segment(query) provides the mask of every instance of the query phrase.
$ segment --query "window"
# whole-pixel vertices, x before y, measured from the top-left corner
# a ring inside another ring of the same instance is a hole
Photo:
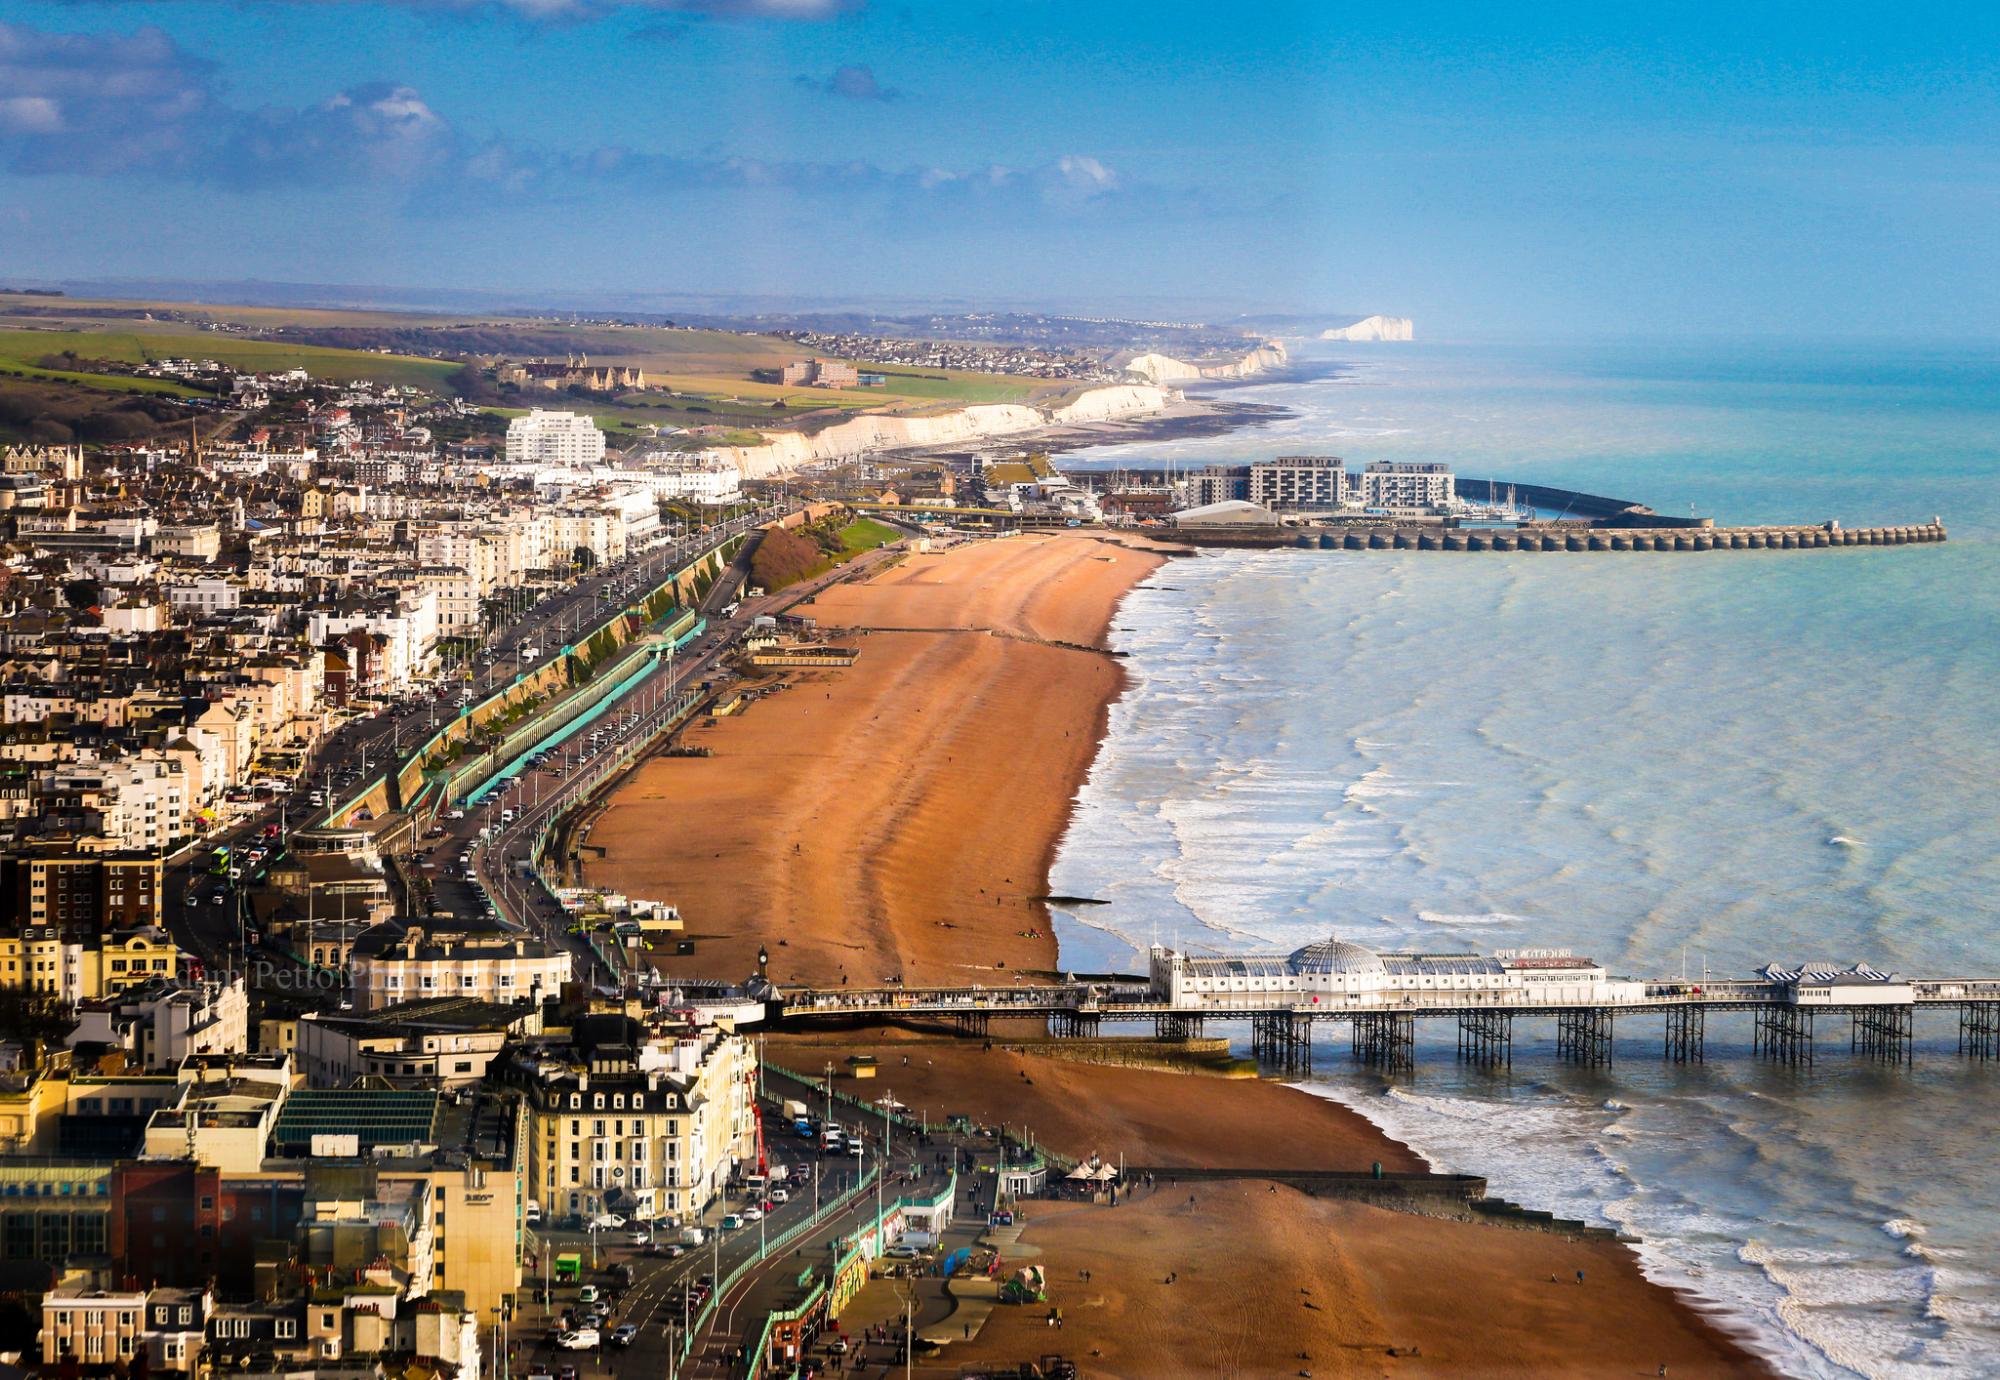
[[[454,1062],[454,1072],[459,1073],[469,1073],[473,1071],[473,1065],[471,1060],[458,1060]]]
[[[604,1120],[600,1119],[593,1122],[593,1135],[600,1137],[606,1135],[606,1124]]]
[[[193,1321],[193,1307],[189,1305],[181,1305],[178,1310],[178,1322],[183,1325],[190,1325]]]
[[[292,1318],[287,1317],[277,1319],[275,1323],[275,1336],[280,1339],[295,1339],[297,1335],[297,1321]]]

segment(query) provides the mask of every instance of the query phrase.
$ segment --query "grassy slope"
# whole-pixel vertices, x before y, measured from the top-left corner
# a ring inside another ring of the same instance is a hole
[[[522,396],[522,404],[589,409],[608,430],[627,432],[642,421],[677,426],[712,424],[783,429],[809,411],[928,413],[974,403],[1049,401],[1065,391],[1064,383],[950,370],[924,370],[856,361],[860,368],[889,376],[884,388],[844,389],[793,387],[754,381],[750,373],[779,367],[808,353],[784,338],[717,331],[605,325],[487,316],[25,298],[19,305],[0,299],[0,367],[31,367],[41,356],[72,348],[80,354],[136,362],[164,357],[212,358],[250,370],[305,368],[318,377],[341,381],[365,379],[442,391],[455,363],[423,357],[423,351],[550,356],[588,355],[593,362],[641,367],[648,373],[648,392],[586,403],[558,394]],[[193,329],[201,321],[227,322],[256,329],[330,332],[334,344],[389,345],[417,353],[395,354]],[[131,383],[101,383],[87,374],[79,380],[93,386],[130,388]],[[36,315],[9,314],[15,305]]]
[[[161,332],[123,329],[47,330],[0,329],[0,361],[9,367],[32,368],[41,357],[73,349],[78,355],[138,364],[164,358],[212,359],[243,369],[270,372],[302,367],[317,377],[341,382],[363,380],[441,390],[458,366],[449,362],[309,346],[205,332]],[[124,387],[133,381],[112,377],[105,386]],[[80,381],[90,382],[100,376],[78,375]]]

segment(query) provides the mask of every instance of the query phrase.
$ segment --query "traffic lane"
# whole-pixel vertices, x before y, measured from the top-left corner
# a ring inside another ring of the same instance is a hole
[[[699,1312],[701,1305],[687,1303],[686,1287],[706,1279],[711,1285],[757,1254],[758,1236],[752,1227],[712,1237],[709,1243],[688,1249],[676,1259],[646,1256],[640,1247],[605,1248],[600,1257],[607,1267],[623,1262],[634,1266],[634,1284],[622,1290],[599,1330],[605,1340],[602,1363],[623,1368],[627,1374],[665,1373],[668,1349],[685,1324]],[[553,1343],[553,1325],[533,1337],[528,1350],[557,1364],[582,1356],[597,1357],[599,1352],[571,1353]],[[586,1249],[587,1233],[568,1232],[544,1235],[544,1250]],[[784,1213],[788,1205],[780,1205],[767,1220],[773,1231],[788,1229],[801,1213]],[[629,1323],[638,1330],[630,1347],[610,1346],[610,1333]],[[551,1310],[551,1317],[560,1318],[559,1310]],[[800,1210],[809,1216],[809,1204]]]

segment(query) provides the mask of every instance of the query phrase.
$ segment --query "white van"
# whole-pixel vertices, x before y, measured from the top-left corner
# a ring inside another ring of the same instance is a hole
[[[503,809],[501,816],[501,820],[503,824],[511,824],[516,817],[516,810],[511,807]]]

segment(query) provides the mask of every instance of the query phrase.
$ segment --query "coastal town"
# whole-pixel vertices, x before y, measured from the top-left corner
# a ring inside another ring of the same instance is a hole
[[[1623,979],[1566,950],[1390,955],[1334,939],[1282,954],[1151,951],[1149,972],[1077,976],[1058,950],[1047,871],[1125,675],[1106,638],[1124,594],[1175,557],[1214,547],[1363,550],[1675,549],[1830,545],[1861,530],[1941,541],[1935,529],[1725,528],[1615,498],[1457,475],[1450,464],[1292,454],[1234,464],[1065,465],[1066,448],[1256,421],[1215,393],[1235,372],[1163,389],[1099,352],[1070,400],[982,421],[977,401],[889,426],[872,411],[795,431],[820,451],[786,459],[779,436],[639,417],[626,399],[679,391],[670,357],[502,349],[389,383],[411,363],[304,354],[269,369],[151,348],[122,364],[73,331],[58,362],[99,386],[178,389],[137,438],[24,435],[0,449],[6,672],[0,724],[0,1195],[0,1269],[22,1367],[53,1375],[782,1376],[880,1364],[914,1375],[1159,1375],[1225,1328],[1241,1374],[1312,1373],[1357,1346],[1407,1369],[1555,1355],[1586,1325],[1561,1281],[1644,1321],[1630,1355],[1695,1374],[1738,1370],[1733,1342],[1641,1277],[1610,1232],[1498,1199],[1479,1177],[1438,1172],[1343,1108],[1283,1085],[1311,1069],[1316,1023],[1345,1022],[1359,1062],[1406,1068],[1420,1018],[1456,1020],[1463,1060],[1511,1064],[1515,1019],[1559,1018],[1558,1058],[1606,1063],[1614,1014],[1665,1013],[1667,1058],[1700,1061],[1703,1011],[1759,1009],[1760,1053],[1809,1061],[1815,1009],[1855,1014],[1857,1049],[1905,1058],[1918,1007],[1979,1007],[1963,1049],[2000,1052],[1987,997],[1862,968],[1771,967],[1731,987]],[[739,359],[740,385],[881,395],[903,367],[1038,373],[1064,356],[804,332]],[[1469,1350],[1450,1326],[1460,1291],[1360,1285],[1415,1250],[1487,1262],[1481,1307],[1513,1321]],[[1250,1305],[1236,1282],[1247,1256],[1283,1287]],[[1252,338],[1239,361],[1262,373],[1283,347]]]

